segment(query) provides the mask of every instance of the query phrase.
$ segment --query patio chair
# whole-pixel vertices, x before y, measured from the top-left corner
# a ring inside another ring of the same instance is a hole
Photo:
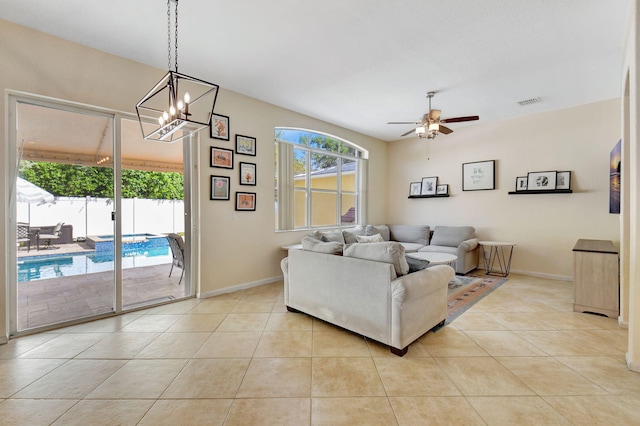
[[[58,240],[60,237],[62,233],[61,229],[64,223],[63,222],[59,222],[55,227],[52,232],[51,234],[39,234],[39,240],[45,241],[45,248],[53,248],[56,247],[52,245],[52,241]]]
[[[170,278],[174,265],[182,269],[181,277],[178,283],[180,285],[184,274],[184,265],[185,261],[184,256],[185,246],[183,238],[179,235],[174,233],[169,233],[167,237],[172,253],[172,264],[169,276]]]
[[[22,243],[26,243],[27,249],[29,253],[30,250],[31,236],[30,227],[28,223],[19,222],[17,225],[17,242],[19,247]]]

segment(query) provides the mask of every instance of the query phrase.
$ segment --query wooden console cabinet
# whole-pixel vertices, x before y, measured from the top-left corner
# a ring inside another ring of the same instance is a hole
[[[578,312],[588,312],[602,314],[612,318],[617,318],[619,314],[619,258],[618,251],[611,241],[579,239],[573,248],[574,256],[574,298],[573,311]]]

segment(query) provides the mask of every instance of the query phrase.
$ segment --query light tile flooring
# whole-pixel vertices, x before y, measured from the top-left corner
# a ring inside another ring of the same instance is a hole
[[[391,355],[386,347],[301,314],[287,313],[283,303],[281,282],[203,300],[189,300],[64,329],[15,339],[0,348],[0,421],[4,425],[382,425],[523,425],[623,425],[640,424],[640,374],[628,371],[624,360],[627,332],[618,328],[616,320],[571,312],[572,283],[511,275],[508,282],[439,332],[426,334],[410,347],[404,359]]]

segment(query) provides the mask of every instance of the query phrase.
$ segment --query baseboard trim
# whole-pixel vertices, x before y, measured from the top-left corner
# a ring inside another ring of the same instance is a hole
[[[196,293],[196,298],[203,299],[212,297],[241,290],[243,290],[283,280],[283,275],[279,275],[281,276],[271,277],[255,281],[236,285],[203,293]]]
[[[630,358],[630,354],[627,352],[625,356],[627,365],[629,370],[636,372],[640,372],[640,362],[633,362]]]
[[[571,276],[541,273],[532,271],[528,271],[512,269],[510,272],[528,276],[536,277],[540,278],[551,279],[561,281],[573,281],[575,277]]]

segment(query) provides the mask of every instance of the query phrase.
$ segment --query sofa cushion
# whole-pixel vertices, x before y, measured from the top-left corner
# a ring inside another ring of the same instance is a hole
[[[475,228],[471,226],[436,226],[430,243],[433,245],[456,247],[464,241],[475,237]]]
[[[352,244],[344,248],[344,256],[393,264],[397,276],[406,275],[409,270],[409,266],[405,257],[404,247],[400,244],[395,242],[384,242],[382,243]]]
[[[331,241],[334,242],[338,242],[344,245],[345,241],[343,237],[342,232],[343,231],[337,230],[334,231],[315,231],[310,234],[311,237],[321,241],[327,242]]]
[[[356,236],[358,244],[359,243],[372,243],[385,242],[383,238],[380,234],[374,234],[376,235],[368,236],[359,236],[361,235]]]
[[[371,225],[367,225],[365,231],[365,235],[367,236],[371,236],[377,234],[381,234],[384,240],[385,241],[390,241],[390,236],[389,227],[386,225],[381,225],[375,226]]]
[[[405,248],[405,252],[407,253],[416,252],[426,246],[417,243],[399,242]]]
[[[426,225],[388,225],[390,233],[390,240],[395,241],[420,244],[424,246],[429,244],[430,227]]]
[[[365,227],[361,226],[345,229],[342,231],[343,237],[346,244],[350,244],[357,243],[357,236],[364,236],[365,234]]]
[[[417,272],[418,271],[424,269],[428,266],[430,262],[428,260],[424,259],[420,259],[410,256],[405,256],[407,262],[409,267],[409,273]]]
[[[324,242],[310,236],[304,236],[301,240],[303,250],[329,254],[341,255],[343,251],[343,244],[338,242],[332,241],[328,242]]]

